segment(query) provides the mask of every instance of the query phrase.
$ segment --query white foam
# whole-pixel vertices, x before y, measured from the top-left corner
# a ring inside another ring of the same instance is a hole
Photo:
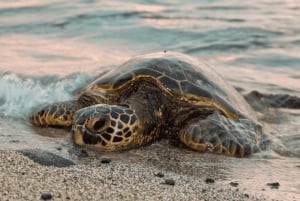
[[[91,79],[91,78],[86,75],[77,73],[61,78],[54,75],[50,76],[34,77],[25,76],[13,73],[2,73],[0,76],[0,115],[5,116],[17,118],[22,118],[26,117],[31,113],[33,109],[43,104],[59,101],[69,100],[73,98],[74,92],[79,89]]]

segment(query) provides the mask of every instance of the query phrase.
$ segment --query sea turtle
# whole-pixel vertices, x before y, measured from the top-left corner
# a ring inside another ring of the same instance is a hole
[[[211,68],[205,63],[184,54],[172,52],[160,52],[135,57],[106,73],[82,89],[75,100],[55,103],[45,107],[32,115],[30,119],[33,125],[41,126],[72,127],[72,136],[75,144],[92,146],[103,151],[112,151],[129,149],[141,146],[162,138],[168,138],[200,152],[212,152],[241,157],[257,152],[265,146],[264,140],[265,136],[253,110],[239,93],[227,83]]]

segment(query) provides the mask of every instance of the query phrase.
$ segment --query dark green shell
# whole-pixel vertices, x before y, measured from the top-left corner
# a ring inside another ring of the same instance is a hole
[[[248,118],[255,121],[256,118],[250,107],[243,97],[208,65],[198,60],[183,54],[171,52],[160,52],[158,53],[148,54],[132,58],[132,59],[120,66],[105,74],[90,84],[85,90],[113,90],[120,89],[127,86],[127,84],[135,81],[141,78],[146,78],[151,79],[156,82],[158,87],[162,88],[165,92],[179,99],[198,105],[207,105],[214,106],[224,112],[229,118]]]

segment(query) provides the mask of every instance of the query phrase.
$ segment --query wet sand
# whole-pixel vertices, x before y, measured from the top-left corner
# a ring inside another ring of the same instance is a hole
[[[201,159],[194,161],[191,157],[195,152],[185,151],[182,155],[182,149],[178,148],[170,148],[164,149],[163,145],[156,144],[143,149],[130,151],[127,153],[117,153],[101,155],[86,152],[82,152],[83,155],[74,163],[68,163],[69,159],[65,159],[46,152],[40,150],[42,154],[37,154],[38,150],[28,150],[24,152],[4,150],[0,152],[0,183],[1,189],[0,194],[1,200],[269,200],[262,196],[243,188],[240,188],[240,183],[228,180],[226,176],[227,169],[225,163],[227,157],[210,154],[202,154]],[[48,160],[49,164],[44,162]],[[58,165],[62,163],[66,165]]]

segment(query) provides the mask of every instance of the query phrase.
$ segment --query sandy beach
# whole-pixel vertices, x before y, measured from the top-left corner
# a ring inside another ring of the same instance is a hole
[[[227,169],[220,169],[224,163],[219,161],[224,159],[224,156],[215,157],[211,154],[203,154],[200,161],[190,161],[191,157],[195,152],[185,151],[180,155],[181,148],[169,148],[163,152],[160,145],[152,145],[150,147],[132,151],[127,153],[99,155],[91,153],[84,152],[86,155],[74,163],[57,155],[56,160],[54,154],[45,152],[41,150],[26,150],[25,152],[4,150],[0,152],[0,181],[1,189],[0,194],[1,200],[8,200],[12,201],[17,200],[267,200],[262,196],[243,188],[239,188],[239,182],[229,182],[223,172]],[[208,160],[212,161],[207,165]],[[215,166],[211,164],[220,164]]]

